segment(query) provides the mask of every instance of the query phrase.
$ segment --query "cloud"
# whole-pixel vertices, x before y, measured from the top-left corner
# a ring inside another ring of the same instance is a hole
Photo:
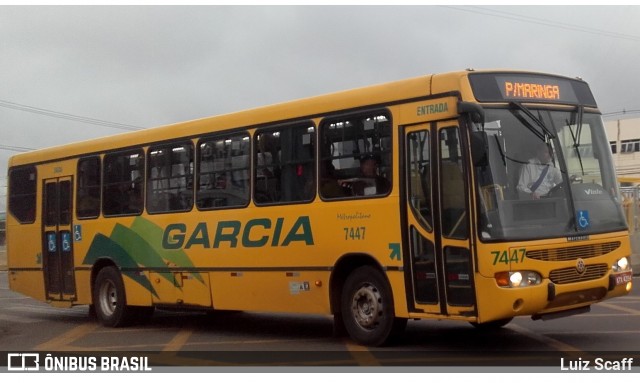
[[[639,108],[635,89],[640,85],[635,75],[635,63],[640,62],[640,33],[636,32],[640,7],[548,7],[327,6],[4,6],[0,7],[0,100],[115,122],[148,127],[235,111],[289,100],[420,75],[469,68],[508,68],[545,71],[571,76],[581,76],[590,83],[603,112]],[[40,147],[114,134],[122,131],[0,108],[0,129],[4,145]],[[6,168],[7,151],[0,150],[0,166]],[[3,191],[0,187],[0,210],[4,209]]]

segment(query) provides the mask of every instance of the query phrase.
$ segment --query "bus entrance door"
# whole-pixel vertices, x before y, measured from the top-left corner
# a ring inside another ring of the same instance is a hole
[[[473,265],[469,231],[469,220],[468,203],[471,189],[466,180],[467,167],[464,160],[460,130],[455,121],[451,122],[439,122],[437,134],[437,162],[438,168],[437,187],[433,191],[438,193],[436,213],[438,233],[436,251],[441,258],[444,291],[446,298],[446,305],[442,305],[448,315],[471,316],[476,315]]]
[[[457,126],[439,123],[438,125],[423,124],[405,128],[405,157],[407,185],[406,197],[407,237],[410,257],[406,269],[413,302],[408,302],[413,311],[444,315],[473,315],[475,311],[475,296],[473,286],[473,275],[468,230],[468,220],[464,171]]]
[[[72,177],[62,177],[60,178],[48,179],[44,181],[43,196],[43,264],[45,280],[46,296],[49,301],[71,301],[76,299],[75,277],[74,272],[72,227]]]
[[[435,244],[435,235],[433,221],[432,174],[432,143],[431,130],[427,124],[406,128],[405,133],[406,176],[408,181],[406,214],[408,222],[410,269],[411,276],[406,278],[412,282],[411,289],[413,298],[409,305],[414,307],[412,311],[419,311],[440,314],[442,310],[440,303],[441,299],[440,284],[439,282],[442,278],[440,267],[441,260],[436,257]]]

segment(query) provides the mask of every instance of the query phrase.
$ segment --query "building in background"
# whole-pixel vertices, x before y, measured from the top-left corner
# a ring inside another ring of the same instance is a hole
[[[627,118],[614,120],[605,121],[605,127],[613,155],[617,176],[623,181],[631,181],[636,177],[640,184],[640,118]]]
[[[640,271],[640,118],[626,118],[623,114],[620,119],[605,121],[605,128],[612,152],[617,176],[620,182],[622,195],[624,199],[623,206],[631,236],[632,254],[632,266],[636,274]]]

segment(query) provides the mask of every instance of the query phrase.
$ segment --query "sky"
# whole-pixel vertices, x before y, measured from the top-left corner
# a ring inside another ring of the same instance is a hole
[[[463,5],[385,6],[70,6],[0,6],[0,213],[6,209],[7,158],[22,151],[116,134],[135,129],[164,125],[317,95],[428,74],[460,70],[505,68],[548,72],[587,80],[603,113],[640,110],[640,79],[637,69],[640,58],[640,5],[600,6],[467,6]],[[623,118],[640,116],[627,113]]]

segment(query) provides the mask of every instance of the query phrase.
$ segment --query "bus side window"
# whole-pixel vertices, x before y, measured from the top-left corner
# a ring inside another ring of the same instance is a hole
[[[9,212],[22,224],[35,222],[37,182],[36,171],[35,165],[23,168],[15,169],[11,169],[9,173]]]
[[[327,119],[322,122],[320,130],[321,141],[320,154],[322,164],[320,178],[322,183],[320,192],[323,199],[330,199],[356,197],[385,196],[391,191],[392,180],[391,161],[392,146],[391,139],[391,119],[387,112],[361,114],[335,119]],[[340,189],[335,187],[333,179],[337,179]]]
[[[314,161],[315,141],[315,127],[309,122],[304,123],[278,129],[260,130],[255,137],[255,162],[256,166],[254,199],[257,204],[282,203],[311,201],[315,194],[315,165]]]
[[[143,195],[144,155],[142,150],[131,151],[104,155],[104,161],[103,178],[104,182],[103,187],[103,212],[105,216],[124,215],[136,215],[142,213],[143,207]]]
[[[77,182],[76,203],[76,215],[80,218],[95,218],[99,216],[100,212],[100,200],[101,196],[100,192],[101,184],[100,174],[101,170],[101,166],[100,157],[94,156],[95,157],[83,158],[78,161],[78,168],[77,172],[78,176]]]
[[[250,140],[248,134],[244,133],[236,135],[218,138],[202,139],[198,145],[198,155],[197,206],[201,209],[209,209],[246,206],[249,201]]]
[[[151,213],[156,213],[191,210],[193,200],[193,146],[191,142],[183,142],[174,144],[152,147],[148,149],[147,191],[147,210]]]

